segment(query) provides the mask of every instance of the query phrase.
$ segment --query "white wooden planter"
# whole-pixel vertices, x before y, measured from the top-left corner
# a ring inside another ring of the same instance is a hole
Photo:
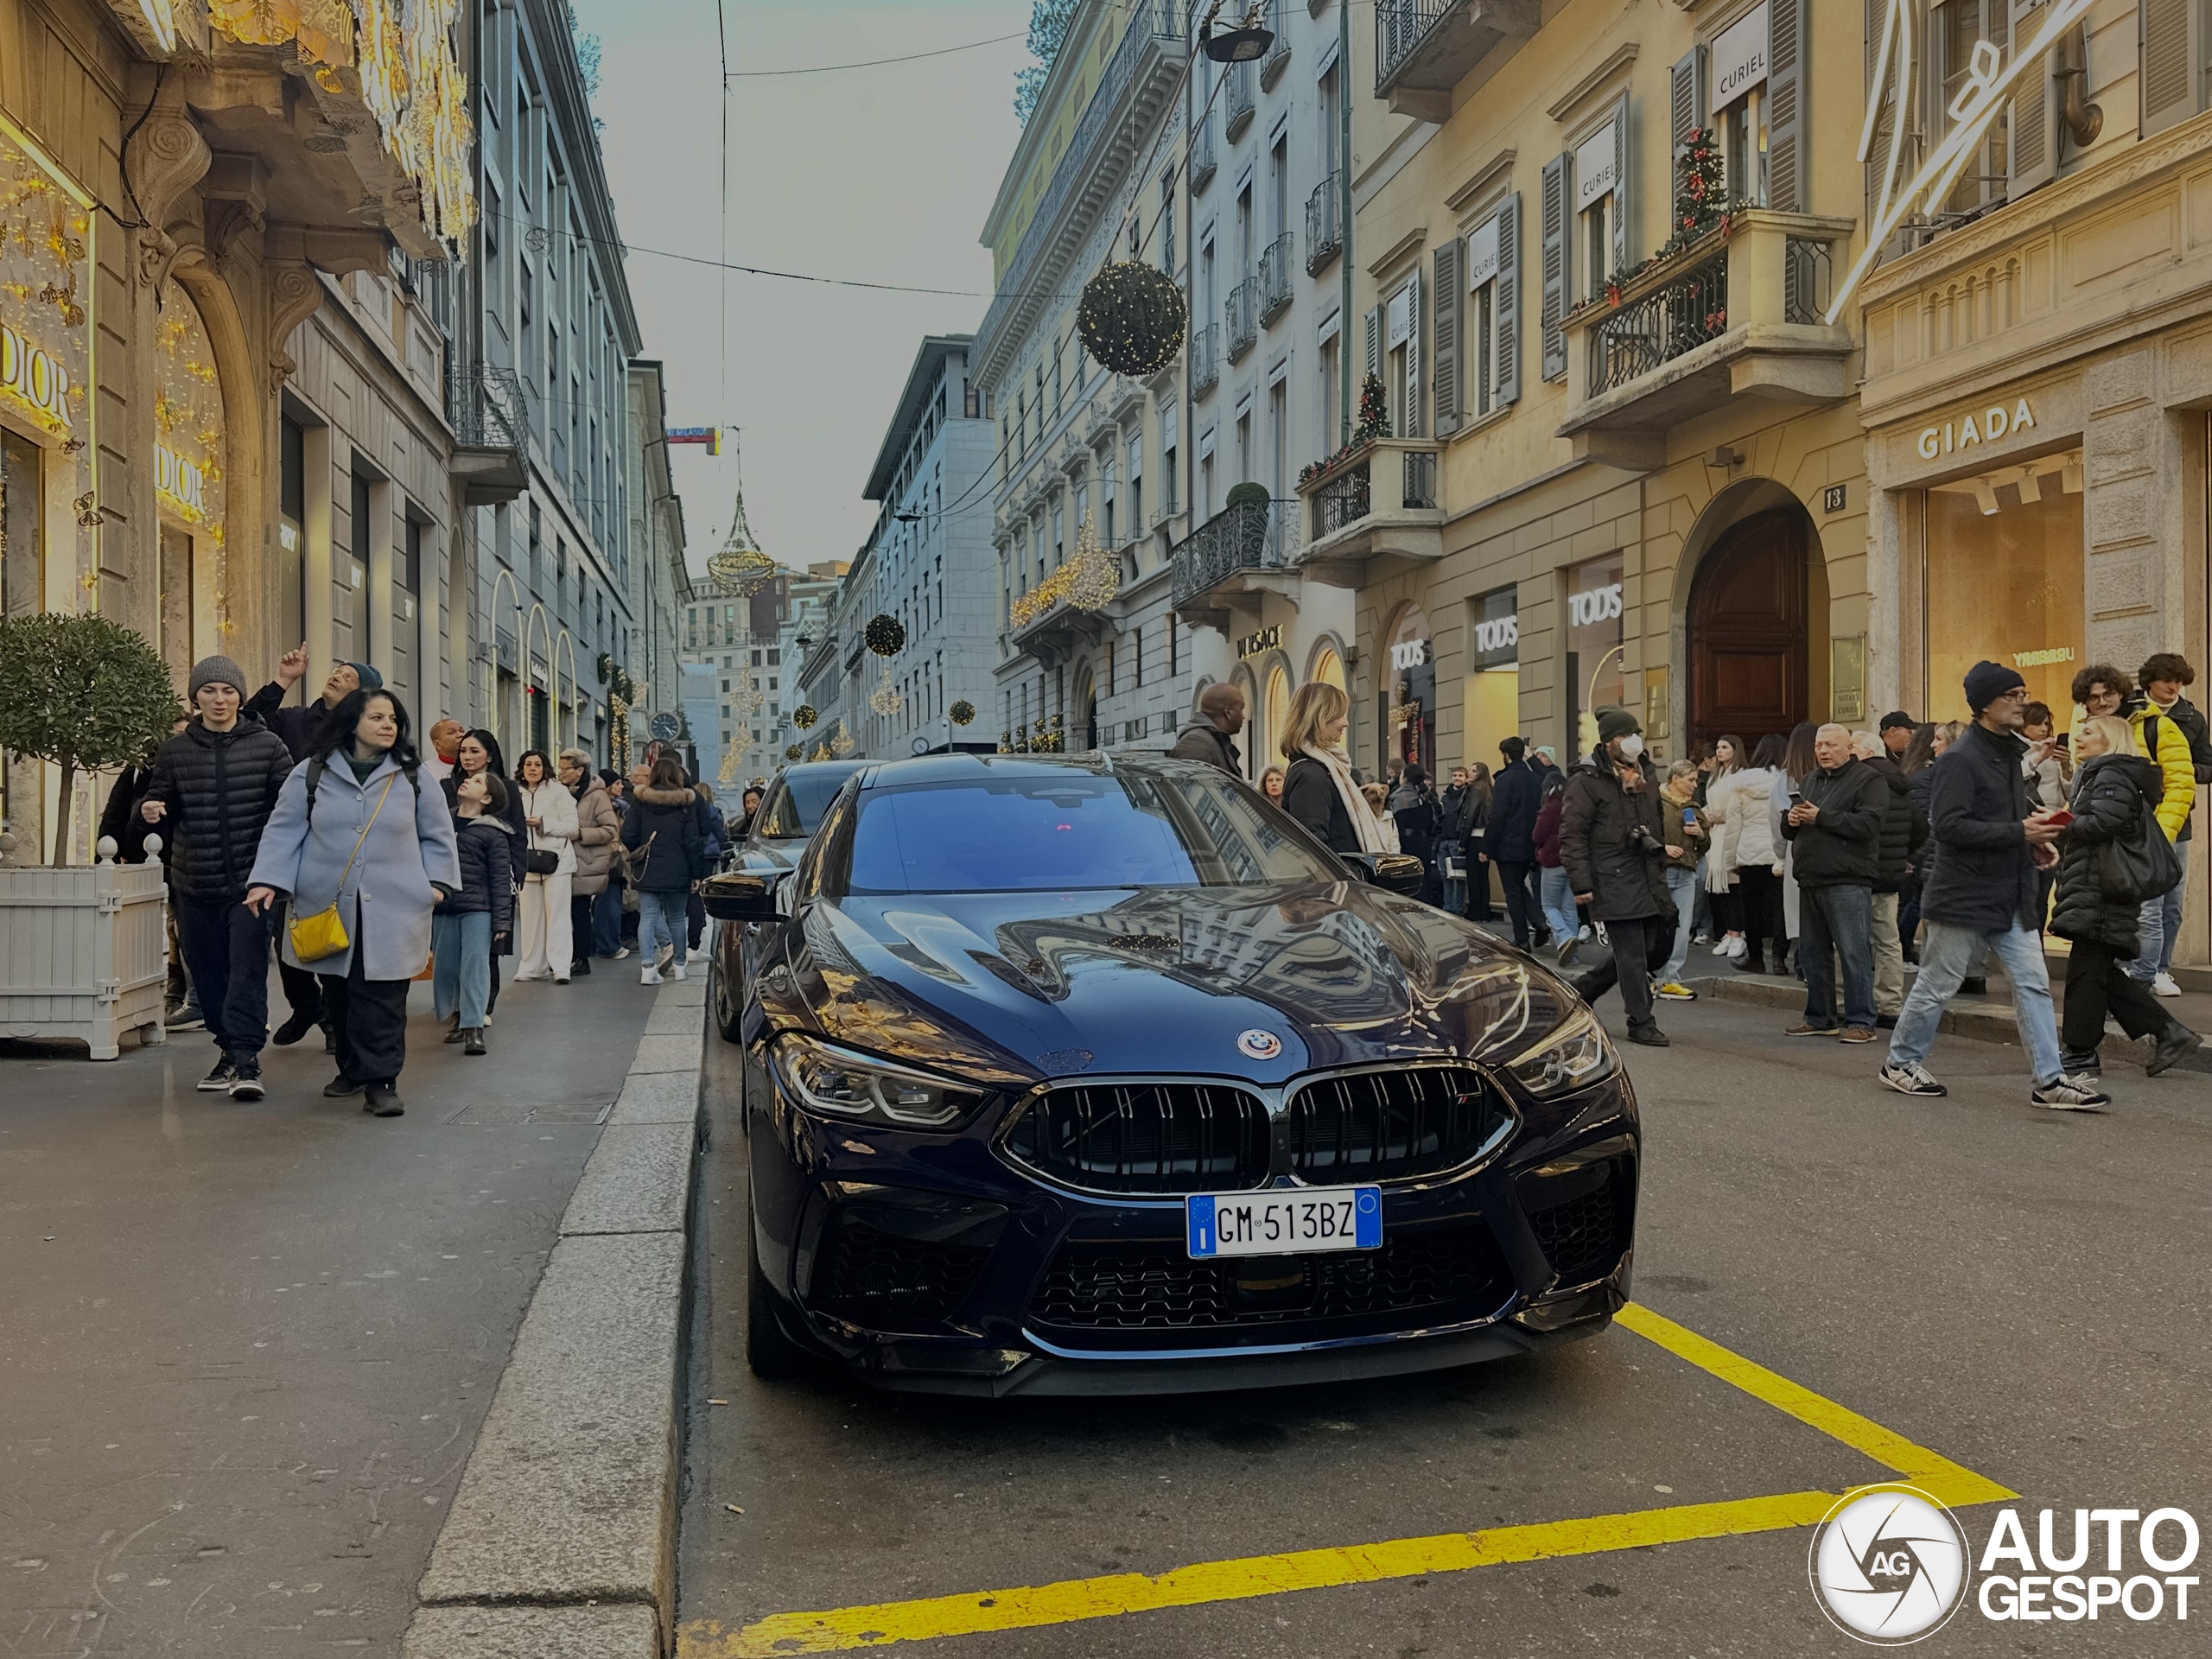
[[[0,1034],[17,1038],[64,1038],[85,1040],[94,1060],[118,1058],[121,1034],[136,1028],[148,1045],[162,1043],[167,973],[166,874],[156,856],[136,867],[114,861],[112,840],[101,839],[102,861],[92,867],[0,867]]]

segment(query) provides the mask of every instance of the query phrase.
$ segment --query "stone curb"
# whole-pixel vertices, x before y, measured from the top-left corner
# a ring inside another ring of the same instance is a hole
[[[683,1374],[690,1176],[699,1133],[704,986],[686,982],[661,990],[621,1093],[580,1179],[418,1589],[419,1607],[403,1643],[403,1659],[654,1659],[672,1648],[679,1459],[678,1385]]]
[[[1804,1002],[1804,988],[1797,981],[1746,975],[1730,979],[1707,977],[1687,981],[1693,989],[1721,1001],[1801,1011]],[[1951,1002],[1940,1019],[1939,1032],[1971,1039],[2018,1046],[2018,1030],[2009,1002],[1980,1003],[1973,998]],[[2117,1060],[2140,1068],[2147,1063],[2154,1046],[2148,1039],[2134,1042],[2108,1032],[2099,1052],[2107,1065]],[[2182,1058],[2174,1071],[2212,1074],[2212,1043]]]

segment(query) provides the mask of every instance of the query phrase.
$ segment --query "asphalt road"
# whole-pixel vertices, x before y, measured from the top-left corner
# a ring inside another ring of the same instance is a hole
[[[2085,1117],[2034,1109],[2016,1048],[1946,1038],[1931,1063],[1954,1090],[1945,1103],[1906,1101],[1872,1081],[1881,1052],[1781,1037],[1787,1015],[1711,1001],[1664,1010],[1676,1047],[1629,1051],[1648,1135],[1636,1274],[1638,1303],[2012,1491],[2031,1541],[2042,1507],[2058,1508],[2063,1554],[2075,1508],[2186,1509],[2212,1534],[2212,1080],[2114,1068],[2115,1110]],[[1874,1459],[1622,1326],[1550,1357],[1385,1382],[1173,1399],[985,1402],[881,1395],[837,1379],[763,1386],[744,1367],[743,1147],[728,1101],[718,1099],[704,1180],[677,1621],[683,1659],[753,1652],[745,1628],[769,1616],[943,1597],[982,1605],[995,1591],[1262,1556],[1851,1486],[1893,1478]],[[1227,1569],[1196,1604],[900,1645],[957,1659],[1059,1654],[1158,1659],[1289,1655],[1834,1655],[1863,1650],[1826,1622],[1807,1584],[1808,1529],[1794,1527],[1268,1594],[1264,1569]],[[2019,1624],[1987,1621],[1971,1603],[1917,1651],[1933,1654],[2204,1653],[2212,1604],[2191,1601],[2191,1619]],[[1997,1505],[1961,1510],[1973,1548],[1985,1546]],[[709,1083],[734,1086],[730,1050],[710,1043]]]
[[[318,1039],[264,1055],[269,1097],[251,1106],[194,1090],[213,1056],[202,1033],[97,1065],[61,1046],[0,1044],[0,1656],[70,1659],[108,1654],[271,1659],[327,1651],[396,1656],[420,1576],[602,1116],[616,1096],[654,998],[626,961],[570,984],[510,986],[499,1001],[485,1059],[442,1045],[423,984],[414,988],[402,1119],[378,1120],[318,1092],[335,1070]]]

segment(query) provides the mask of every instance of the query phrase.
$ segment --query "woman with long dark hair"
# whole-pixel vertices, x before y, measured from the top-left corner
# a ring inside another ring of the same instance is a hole
[[[488,729],[476,728],[465,733],[457,747],[454,771],[442,782],[449,807],[458,813],[457,780],[468,776],[487,774],[505,781],[505,766],[499,740]],[[505,789],[505,804],[499,814],[513,832],[515,854],[512,864],[518,891],[524,861],[522,851],[527,835],[518,791]],[[489,989],[486,1002],[486,1022],[487,1026],[501,990],[500,957],[515,955],[515,936],[512,929],[493,940],[489,963]]]
[[[1739,970],[1759,973],[1770,972],[1768,956],[1771,943],[1772,972],[1783,971],[1788,945],[1782,887],[1784,855],[1776,802],[1786,803],[1788,786],[1784,767],[1789,746],[1781,735],[1770,734],[1760,740],[1749,765],[1734,777],[1728,798],[1730,838],[1745,950],[1734,962]]]
[[[1802,938],[1801,893],[1795,876],[1796,840],[1781,836],[1782,821],[1799,795],[1805,779],[1819,769],[1815,746],[1819,727],[1815,722],[1803,721],[1793,728],[1789,738],[1783,765],[1787,785],[1775,809],[1775,828],[1783,849],[1784,869],[1782,887],[1784,933],[1793,942]],[[1787,962],[1776,964],[1777,974],[1788,970]]]
[[[663,753],[652,768],[649,785],[638,789],[622,829],[622,845],[644,855],[637,882],[640,909],[641,983],[660,984],[659,952],[664,944],[669,950],[670,977],[680,982],[686,977],[686,910],[692,887],[709,873],[696,791],[685,785],[683,767],[672,753]]]
[[[408,986],[429,958],[435,895],[462,888],[453,815],[439,790],[424,788],[404,707],[392,693],[356,690],[333,709],[320,731],[333,741],[327,752],[301,763],[288,778],[258,847],[246,904],[259,914],[281,898],[289,905],[289,921],[281,948],[283,959],[319,976],[337,1048],[340,1073],[323,1091],[331,1099],[363,1095],[365,1111],[395,1117],[404,1110],[395,1087],[404,1060]],[[326,912],[337,926],[315,926]],[[302,957],[302,942],[319,947]]]
[[[1712,954],[1740,961],[1747,952],[1735,849],[1738,836],[1734,813],[1736,788],[1751,754],[1741,738],[1730,734],[1718,738],[1713,747],[1710,767],[1704,779],[1704,809],[1713,837],[1705,860],[1705,885],[1717,938]]]

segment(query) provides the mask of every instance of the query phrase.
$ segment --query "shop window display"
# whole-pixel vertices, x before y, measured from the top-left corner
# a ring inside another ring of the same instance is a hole
[[[2083,506],[2080,453],[2076,451],[1932,489],[1927,493],[1925,618],[1929,718],[1939,720],[1967,718],[1961,688],[1966,671],[1980,659],[1994,660],[2018,669],[2034,698],[2063,712],[2070,707],[2070,680],[2082,662],[2085,640]]]
[[[1624,556],[1617,552],[1572,568],[1567,573],[1566,603],[1567,729],[1573,734],[1573,752],[1576,758],[1588,754],[1596,744],[1596,711],[1624,702]]]

